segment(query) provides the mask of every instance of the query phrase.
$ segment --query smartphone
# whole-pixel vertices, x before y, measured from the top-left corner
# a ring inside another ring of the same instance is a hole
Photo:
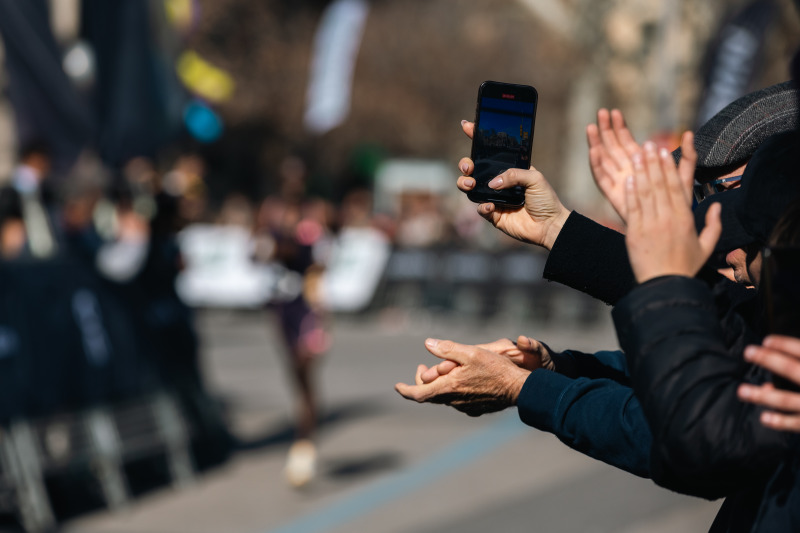
[[[491,202],[499,206],[520,206],[524,204],[524,190],[521,186],[500,190],[495,190],[488,187],[488,182],[511,167],[527,169],[531,166],[532,145],[538,97],[536,89],[531,86],[488,81],[481,83],[478,93],[471,157],[474,163],[473,177],[476,181],[476,187],[466,195],[471,201],[479,203]]]

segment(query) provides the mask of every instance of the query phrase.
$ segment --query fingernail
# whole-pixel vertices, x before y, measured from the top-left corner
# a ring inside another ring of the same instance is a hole
[[[462,119],[464,120],[461,120],[461,125],[464,126],[468,121],[466,119]]]
[[[534,342],[535,342],[532,338],[528,337],[525,337],[525,338],[527,342],[527,346],[528,348],[532,348],[535,346]]]
[[[460,165],[460,170],[464,173],[466,174],[467,173],[469,169],[469,165],[466,163],[462,163],[461,167]]]
[[[439,340],[437,339],[429,338],[425,340],[425,345],[431,348],[433,348],[437,346],[439,342]]]
[[[641,165],[642,160],[642,156],[640,153],[636,153],[631,156],[632,163],[636,166]]]
[[[468,187],[472,187],[475,185],[475,181],[474,180],[470,178],[471,179],[466,179],[463,181],[464,185]]]
[[[752,395],[752,390],[746,385],[741,385],[738,390],[738,393],[740,397],[745,398],[750,398]]]
[[[644,144],[644,148],[647,152],[651,152],[655,151],[656,145],[651,141],[646,141]]]
[[[627,189],[631,189],[631,191],[634,187],[634,178],[632,175],[628,175],[626,179],[626,185]]]
[[[665,148],[661,148],[659,152],[661,157],[663,158],[667,158],[669,155],[669,153],[667,149]]]
[[[773,413],[766,412],[762,413],[761,418],[763,423],[768,424],[775,423],[777,420],[777,418]]]
[[[497,188],[503,185],[503,179],[500,177],[496,177],[489,182],[488,185],[491,188]]]
[[[758,349],[754,346],[749,346],[745,348],[744,353],[744,358],[747,360],[752,360],[756,357]]]

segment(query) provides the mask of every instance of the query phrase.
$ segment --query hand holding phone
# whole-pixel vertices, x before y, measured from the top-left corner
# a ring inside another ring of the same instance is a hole
[[[487,81],[479,87],[471,156],[474,163],[473,177],[476,181],[475,188],[468,193],[469,200],[478,203],[490,202],[502,206],[520,206],[524,204],[524,190],[518,186],[509,189],[497,190],[488,187],[488,183],[495,177],[510,168],[530,168],[531,162],[532,144],[538,96],[536,89],[530,86]]]

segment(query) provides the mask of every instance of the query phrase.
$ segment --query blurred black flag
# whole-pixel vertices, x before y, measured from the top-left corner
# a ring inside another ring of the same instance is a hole
[[[705,86],[697,115],[696,126],[702,125],[728,104],[749,92],[749,86],[758,73],[765,35],[776,16],[778,9],[774,0],[755,0],[747,5],[730,20],[723,24],[711,46],[705,62]]]
[[[169,82],[174,79],[168,75],[173,66],[162,59],[154,45],[150,23],[150,2],[139,0],[82,0],[81,36],[93,47],[97,63],[96,83],[92,95],[92,100],[98,132],[96,147],[103,160],[113,167],[118,167],[133,157],[140,156],[152,157],[171,133],[175,124],[169,124],[167,109],[168,91],[173,88]]]
[[[94,136],[95,129],[90,109],[77,92],[63,70],[61,52],[52,34],[46,0],[0,0],[0,31],[5,49],[8,78],[9,98],[14,109],[20,146],[39,138],[47,142],[53,154],[55,172],[64,172],[72,165],[79,153]]]
[[[75,160],[82,149],[88,147],[97,151],[108,166],[118,167],[134,156],[154,156],[157,150],[176,129],[173,116],[166,113],[167,102],[175,88],[169,75],[172,65],[160,57],[151,37],[150,3],[139,0],[81,0],[81,37],[94,53],[94,82],[90,87],[79,90],[65,73],[62,63],[63,52],[54,39],[50,25],[47,0],[0,0],[0,31],[6,50],[10,100],[15,112],[21,144],[32,139],[45,139],[55,155],[56,172],[64,172]]]

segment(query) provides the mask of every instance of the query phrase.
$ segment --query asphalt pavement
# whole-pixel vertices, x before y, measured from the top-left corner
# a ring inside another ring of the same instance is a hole
[[[191,486],[180,489],[165,488],[146,494],[121,511],[99,511],[64,523],[65,533],[256,533],[375,532],[379,533],[572,532],[672,533],[707,530],[720,504],[674,494],[569,449],[552,436],[522,425],[514,410],[472,419],[445,406],[416,404],[400,397],[392,388],[397,381],[411,381],[417,364],[434,362],[421,343],[429,336],[473,344],[522,333],[545,341],[555,349],[616,349],[616,340],[606,311],[590,324],[561,320],[543,324],[498,317],[487,324],[420,310],[382,310],[363,316],[336,317],[332,322],[333,346],[320,368],[319,387],[325,414],[319,436],[319,474],[312,485],[300,491],[287,486],[282,471],[292,432],[292,390],[286,374],[283,351],[270,315],[260,312],[205,311],[198,314],[198,326],[203,342],[203,364],[208,383],[225,407],[241,447],[225,465],[200,474]]]

